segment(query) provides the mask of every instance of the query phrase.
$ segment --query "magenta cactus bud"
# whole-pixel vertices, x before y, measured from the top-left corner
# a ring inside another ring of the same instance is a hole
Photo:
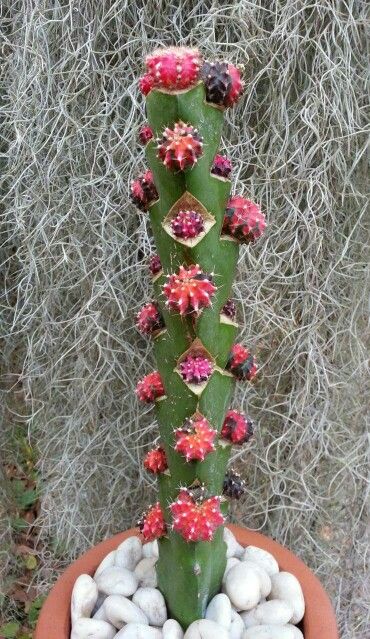
[[[175,171],[181,171],[193,167],[203,152],[203,139],[196,128],[181,121],[174,124],[174,129],[166,128],[162,136],[158,141],[158,157],[168,169]]]

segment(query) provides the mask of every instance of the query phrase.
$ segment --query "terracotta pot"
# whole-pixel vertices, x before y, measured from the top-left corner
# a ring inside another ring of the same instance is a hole
[[[320,582],[301,560],[283,546],[259,533],[233,525],[228,526],[242,546],[254,545],[267,550],[275,557],[279,564],[280,569],[294,574],[298,579],[302,587],[306,605],[306,611],[301,626],[305,639],[338,639],[338,633],[336,621],[333,609],[329,599]],[[71,565],[61,576],[53,587],[42,608],[36,629],[34,639],[70,639],[70,602],[72,589],[75,581],[80,574],[87,573],[92,575],[99,564],[106,555],[128,537],[138,533],[138,529],[131,529],[116,535],[92,548]]]

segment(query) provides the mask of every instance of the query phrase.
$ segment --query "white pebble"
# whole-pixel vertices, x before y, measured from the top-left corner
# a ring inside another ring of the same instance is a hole
[[[201,619],[194,622],[189,626],[184,635],[184,639],[229,639],[229,635],[227,631],[223,628],[213,621],[205,619]]]
[[[115,639],[161,639],[163,638],[161,630],[146,625],[130,623],[125,626],[115,635]]]
[[[155,566],[156,562],[158,561],[157,558],[152,556],[141,559],[135,568],[134,572],[137,577],[139,581],[139,585],[143,587],[151,587],[155,588],[157,585],[157,576]]]
[[[286,601],[275,599],[259,604],[255,610],[255,618],[260,625],[267,624],[287,624],[290,620],[293,614],[293,608]]]
[[[114,566],[104,569],[103,571],[96,579],[96,583],[100,591],[108,595],[119,594],[127,597],[132,595],[136,590],[138,586],[138,580],[135,574],[127,569]]]
[[[255,607],[259,602],[261,595],[260,577],[255,569],[245,562],[241,562],[230,569],[226,577],[225,586],[225,590],[231,602],[237,610],[249,610]]]
[[[168,619],[164,624],[162,630],[163,635],[163,639],[184,639],[184,633],[182,628],[180,624],[176,620],[172,619]]]
[[[244,631],[243,639],[303,639],[303,636],[300,630],[291,624],[285,625],[262,625],[249,628]]]
[[[231,603],[229,599],[226,594],[217,594],[209,603],[206,610],[205,618],[213,621],[227,630],[229,630],[231,623]]]
[[[98,589],[96,583],[90,575],[82,574],[77,579],[72,590],[71,603],[71,616],[72,624],[80,618],[86,618],[90,616],[98,598]]]
[[[245,628],[248,628],[260,625],[256,619],[255,614],[256,608],[253,608],[252,610],[244,612],[241,612],[240,615],[244,624]]]
[[[235,557],[239,558],[243,555],[244,549],[237,541],[235,537],[231,531],[225,526],[223,534],[223,539],[227,546],[227,550],[226,555],[227,559],[232,558],[230,557]]]
[[[124,624],[133,623],[148,625],[148,619],[144,612],[134,603],[124,596],[118,595],[111,595],[104,601],[104,606],[108,621],[114,625],[118,629],[122,628]]]
[[[131,600],[144,611],[150,624],[156,626],[163,626],[163,625],[167,619],[167,612],[164,598],[161,592],[155,588],[139,587]]]
[[[142,546],[143,557],[159,557],[159,551],[157,539],[152,542],[148,542]]]
[[[248,566],[251,569],[255,570],[259,576],[260,582],[261,597],[266,597],[270,594],[272,586],[271,579],[267,573],[260,565],[253,562],[243,561],[242,565]]]
[[[116,550],[112,551],[106,555],[97,568],[94,574],[94,579],[105,570],[105,569],[114,565]]]
[[[276,575],[272,576],[272,588],[268,599],[280,599],[286,601],[293,609],[293,614],[290,620],[291,624],[297,624],[303,618],[305,610],[305,604],[302,589],[298,580],[293,574],[286,572],[281,572]]]
[[[267,551],[258,547],[252,545],[245,548],[242,558],[243,562],[245,560],[257,563],[265,570],[270,577],[275,574],[279,573],[279,567],[277,562],[273,555]]]
[[[117,548],[116,553],[114,565],[133,571],[135,567],[142,557],[142,543],[138,536],[132,536],[123,541]]]
[[[232,609],[231,614],[231,624],[229,632],[229,639],[242,639],[244,628],[244,623],[241,617],[236,611]]]
[[[226,580],[226,576],[230,569],[234,566],[240,563],[240,560],[234,557],[232,557],[227,559],[226,565],[222,581],[223,585],[224,584]]]
[[[98,620],[109,622],[109,620],[107,616],[104,604],[104,602],[96,611],[93,615],[92,618]]]
[[[113,639],[116,635],[116,629],[106,621],[82,618],[76,621],[72,628],[71,637],[70,639]]]

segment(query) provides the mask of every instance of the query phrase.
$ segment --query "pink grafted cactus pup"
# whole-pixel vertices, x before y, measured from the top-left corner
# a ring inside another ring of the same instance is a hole
[[[157,566],[158,585],[165,598],[169,612],[185,629],[195,620],[203,617],[208,602],[220,589],[226,562],[226,546],[223,540],[223,526],[227,513],[227,498],[239,499],[245,489],[244,482],[234,470],[227,468],[231,447],[245,444],[253,434],[253,423],[244,414],[229,407],[235,380],[251,381],[257,373],[256,359],[245,346],[235,343],[237,308],[230,295],[236,268],[240,243],[250,244],[260,237],[267,225],[259,205],[239,195],[230,196],[232,167],[229,158],[219,152],[224,109],[237,104],[244,87],[240,69],[230,62],[204,61],[197,48],[171,47],[157,50],[146,57],[146,70],[139,82],[139,88],[146,100],[147,122],[140,128],[139,139],[144,146],[149,167],[131,183],[131,200],[150,220],[157,253],[151,257],[149,267],[153,283],[153,300],[146,303],[137,315],[137,327],[141,333],[152,340],[158,368],[138,381],[136,392],[141,402],[154,404],[159,425],[160,442],[145,454],[144,467],[158,479],[159,499],[141,518],[139,526],[145,540],[158,539],[159,555]]]

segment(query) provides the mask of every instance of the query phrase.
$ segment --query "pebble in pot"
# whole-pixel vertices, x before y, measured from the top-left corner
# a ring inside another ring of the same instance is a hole
[[[224,542],[226,543],[227,549],[226,555],[227,559],[234,557],[241,558],[244,552],[244,548],[237,541],[234,535],[229,529],[225,527],[224,529],[223,536]]]
[[[284,625],[262,625],[249,628],[244,631],[243,639],[303,639],[303,636],[300,630],[293,625],[289,624]]]
[[[135,574],[127,569],[116,566],[112,566],[104,569],[102,573],[97,576],[96,581],[97,586],[100,591],[107,595],[119,594],[128,597],[132,595],[136,590],[138,586],[138,580]]]
[[[125,626],[115,635],[115,639],[162,639],[162,634],[161,630],[146,625],[130,623]]]
[[[261,603],[254,609],[241,615],[245,625],[248,628],[257,625],[264,625],[268,624],[272,625],[281,624],[287,624],[291,619],[293,612],[293,607],[284,601],[276,599]]]
[[[223,628],[213,621],[205,619],[201,619],[194,622],[189,626],[184,635],[184,639],[229,639],[229,633]]]
[[[266,597],[270,594],[272,586],[271,579],[267,573],[260,565],[253,562],[243,561],[241,565],[247,566],[251,569],[255,570],[259,576],[260,582],[261,597]]]
[[[86,574],[82,574],[77,579],[73,588],[71,600],[71,618],[72,624],[80,618],[90,617],[98,598],[98,588],[95,582],[91,576]]]
[[[261,581],[258,573],[248,562],[241,562],[230,569],[226,577],[224,588],[231,602],[237,610],[249,610],[255,607],[259,602],[261,595]]]
[[[117,548],[116,553],[114,565],[133,571],[135,567],[142,557],[142,543],[139,537],[131,536],[122,542]]]
[[[302,620],[305,610],[305,604],[302,589],[298,580],[293,574],[286,572],[281,572],[271,577],[272,588],[268,599],[280,599],[286,601],[293,609],[293,614],[290,620],[291,624],[297,624]]]
[[[252,545],[245,548],[242,558],[242,560],[250,561],[259,564],[267,573],[270,577],[275,574],[279,573],[279,567],[277,562],[273,555],[267,551]]]
[[[143,610],[148,619],[150,625],[162,627],[167,619],[167,612],[164,598],[161,592],[155,588],[139,587],[132,598],[133,603]]]
[[[116,635],[116,629],[110,624],[104,621],[91,619],[81,618],[74,623],[71,634],[71,639],[113,639]]]
[[[163,639],[183,639],[184,633],[180,624],[176,620],[172,619],[168,619],[164,624],[162,629]]]
[[[114,625],[118,629],[122,628],[124,624],[133,623],[148,625],[148,619],[144,612],[134,603],[127,598],[120,595],[110,595],[103,604],[108,621]]]
[[[116,550],[113,550],[106,555],[99,565],[94,574],[94,580],[100,574],[107,568],[113,566],[115,561]]]
[[[209,603],[206,610],[205,618],[213,621],[227,630],[229,630],[231,623],[231,603],[229,599],[226,595],[221,593],[216,595]]]
[[[159,551],[157,539],[152,542],[148,542],[142,546],[143,557],[151,557],[153,556],[158,558],[159,556]]]
[[[236,611],[232,609],[231,614],[231,624],[229,632],[229,639],[242,639],[245,626],[242,618]]]
[[[155,566],[156,562],[158,561],[156,557],[145,557],[138,563],[134,571],[139,581],[139,585],[143,587],[148,587],[155,588],[157,585],[157,578]]]
[[[234,566],[240,563],[240,560],[234,557],[230,557],[232,558],[227,559],[226,565],[222,581],[222,584],[224,584],[226,580],[226,576],[230,569]]]

